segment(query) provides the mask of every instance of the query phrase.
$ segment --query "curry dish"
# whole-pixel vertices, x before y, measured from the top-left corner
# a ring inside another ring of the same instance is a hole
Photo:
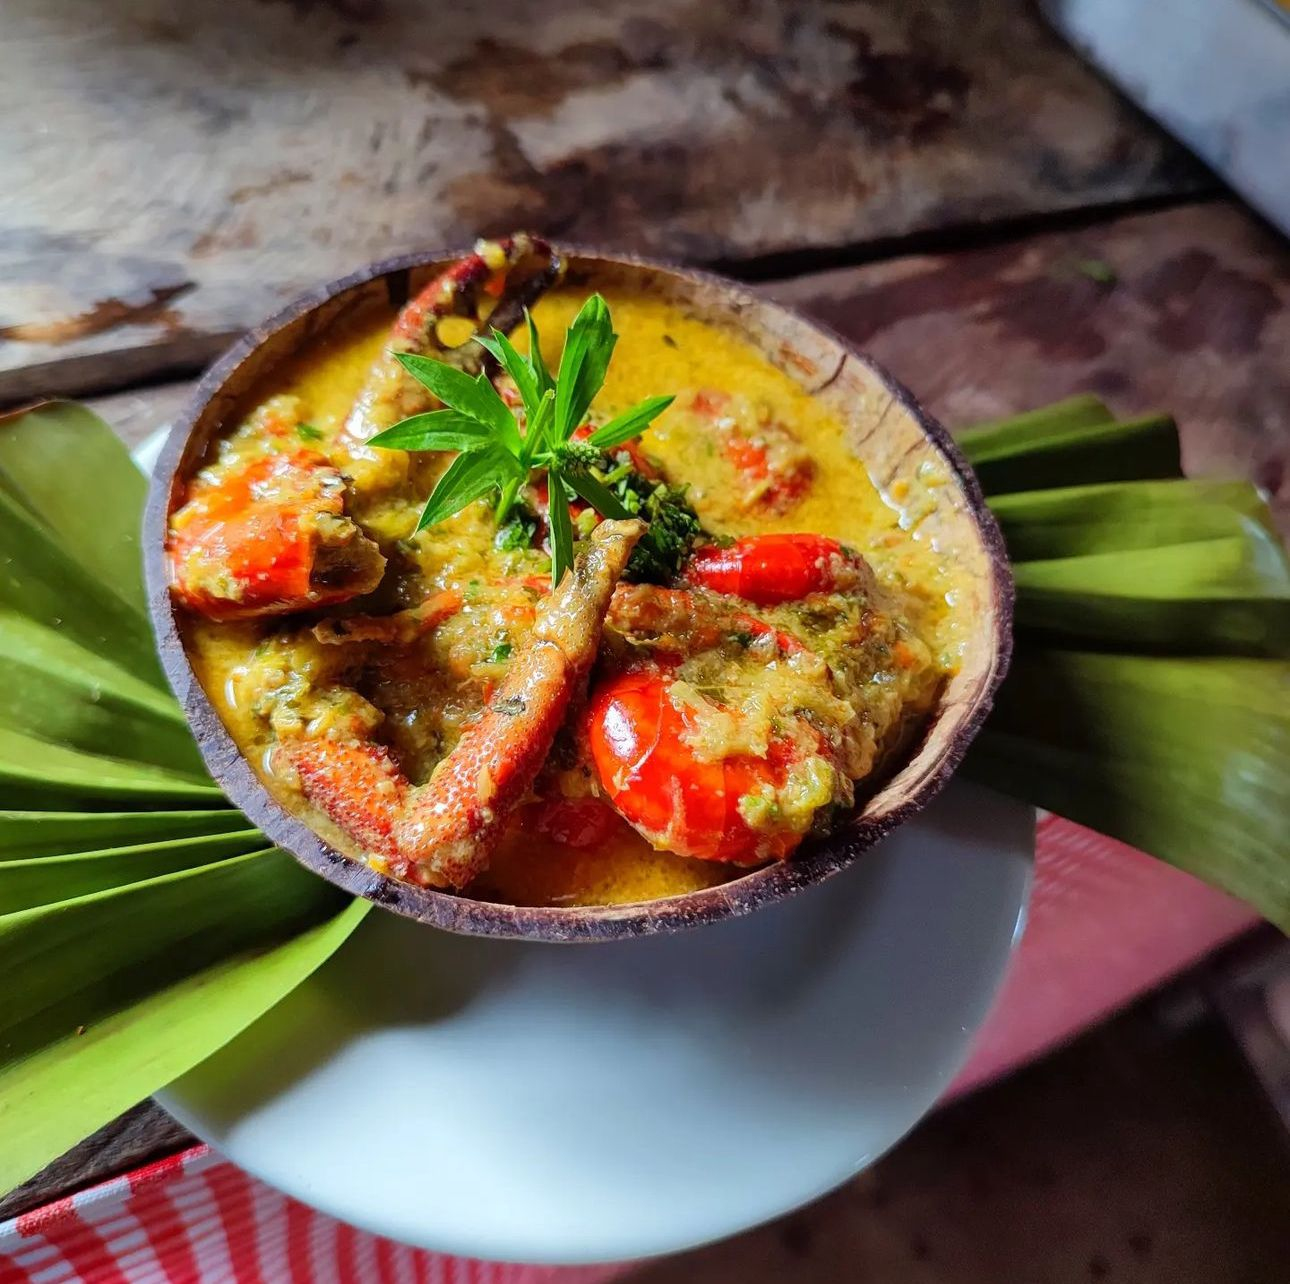
[[[627,903],[700,889],[793,854],[805,837],[829,832],[906,752],[961,654],[952,558],[916,536],[917,496],[878,494],[835,418],[738,332],[694,317],[660,295],[565,285],[557,256],[540,240],[517,233],[454,263],[398,313],[349,315],[284,364],[227,425],[177,496],[167,538],[173,590],[194,669],[232,736],[277,799],[343,852],[405,881],[526,905]]]

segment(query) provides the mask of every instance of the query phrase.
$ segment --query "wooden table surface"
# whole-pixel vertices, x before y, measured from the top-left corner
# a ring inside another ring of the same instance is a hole
[[[1026,0],[831,1],[563,0],[463,2],[433,10],[415,0],[122,0],[91,8],[69,0],[6,0],[0,26],[0,340],[0,404],[51,394],[84,394],[133,443],[170,418],[204,365],[241,330],[315,283],[408,248],[464,245],[477,235],[527,227],[561,238],[711,265],[814,313],[873,353],[953,427],[1091,389],[1124,414],[1164,408],[1179,415],[1188,469],[1253,478],[1271,493],[1282,524],[1290,524],[1290,256],[1284,243],[1083,63],[1044,25]],[[0,1205],[15,1212],[180,1143],[184,1133],[144,1105]]]

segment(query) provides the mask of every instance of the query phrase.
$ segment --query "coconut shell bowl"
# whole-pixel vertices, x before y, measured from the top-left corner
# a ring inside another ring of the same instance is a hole
[[[806,842],[791,856],[703,890],[629,905],[532,907],[503,904],[403,883],[338,849],[278,802],[238,748],[195,674],[184,641],[180,607],[172,600],[165,543],[169,515],[182,500],[186,480],[202,462],[211,439],[231,424],[269,372],[361,309],[399,307],[457,255],[417,254],[375,264],[343,279],[316,288],[246,335],[205,375],[187,409],[172,426],[154,471],[144,530],[150,611],[165,672],[183,707],[208,769],[227,795],[268,837],[310,870],[338,887],[421,922],[460,933],[555,942],[606,940],[673,931],[757,910],[832,876],[929,803],[951,777],[984,719],[1007,666],[1011,643],[1012,586],[1002,539],[972,473],[944,428],[878,365],[827,329],[720,277],[621,255],[564,247],[568,284],[589,289],[618,288],[660,295],[712,326],[737,332],[841,421],[856,457],[885,494],[934,470],[945,484],[923,489],[926,511],[920,510],[919,536],[951,551],[961,579],[958,608],[967,627],[960,665],[944,685],[918,739],[833,834]]]

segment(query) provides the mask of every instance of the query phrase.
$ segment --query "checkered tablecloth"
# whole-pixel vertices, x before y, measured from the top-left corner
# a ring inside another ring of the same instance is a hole
[[[622,1266],[563,1268],[487,1263],[411,1249],[337,1221],[268,1187],[203,1147],[198,1147],[0,1224],[0,1284],[541,1284],[592,1284],[622,1273]],[[1247,908],[1132,849],[1057,818],[1045,817],[1039,827],[1036,881],[1027,931],[1000,999],[952,1093],[983,1083],[1069,1037],[1196,960],[1255,921]]]

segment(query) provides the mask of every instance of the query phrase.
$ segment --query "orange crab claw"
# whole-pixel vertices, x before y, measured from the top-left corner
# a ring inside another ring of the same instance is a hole
[[[486,710],[423,784],[415,787],[403,775],[387,749],[356,734],[333,736],[296,735],[281,742],[275,760],[294,770],[308,799],[370,854],[382,859],[394,875],[432,886],[462,888],[484,870],[512,812],[528,794],[575,694],[586,678],[598,650],[603,620],[613,589],[644,527],[639,521],[601,523],[560,584],[540,605],[531,637],[515,657]]]
[[[190,488],[186,502],[171,518],[168,546],[173,593],[186,606],[219,621],[310,609],[342,602],[372,590],[380,580],[386,560],[377,548],[344,513],[344,480],[322,455],[305,448],[260,457],[212,482],[199,477]]]

